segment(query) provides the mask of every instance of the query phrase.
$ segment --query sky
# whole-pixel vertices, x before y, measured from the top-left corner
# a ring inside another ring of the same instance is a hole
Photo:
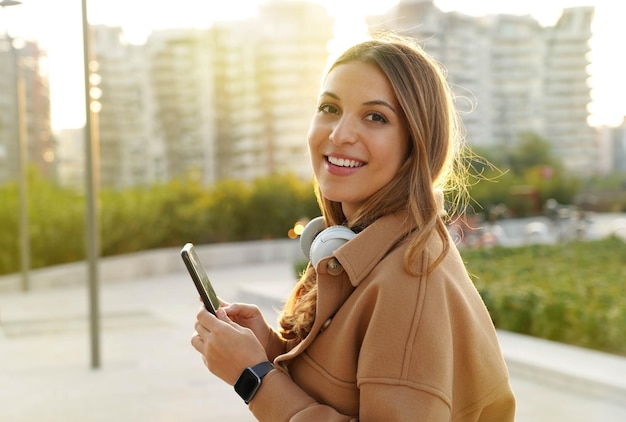
[[[593,125],[619,125],[626,114],[626,55],[623,43],[626,38],[626,27],[623,20],[626,10],[626,2],[609,0],[435,0],[435,4],[443,11],[456,11],[475,16],[499,13],[530,14],[543,25],[554,25],[564,7],[591,5],[596,7],[594,22],[592,26],[590,78],[592,98],[589,123]],[[84,113],[81,12],[81,0],[21,0],[23,4],[0,9],[0,31],[7,31],[12,37],[36,40],[48,53],[46,67],[50,80],[53,130],[80,127],[84,124]],[[265,0],[232,0],[216,2],[205,0],[87,0],[88,18],[91,24],[103,24],[122,27],[129,42],[142,44],[151,31],[171,27],[208,27],[213,21],[243,19],[253,16],[259,3]],[[399,0],[310,0],[324,5],[337,22],[335,30],[336,40],[329,47],[333,49],[340,49],[363,38],[366,33],[364,16],[383,13]]]

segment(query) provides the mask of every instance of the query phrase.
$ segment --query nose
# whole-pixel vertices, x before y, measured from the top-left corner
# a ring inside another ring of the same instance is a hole
[[[356,125],[353,120],[347,115],[343,115],[336,123],[332,129],[331,134],[330,132],[329,140],[336,145],[348,143],[353,143],[357,141],[358,137]]]

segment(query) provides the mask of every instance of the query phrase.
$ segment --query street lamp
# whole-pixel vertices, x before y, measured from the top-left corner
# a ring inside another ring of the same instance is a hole
[[[88,269],[90,341],[91,349],[91,367],[97,370],[100,366],[100,324],[99,301],[99,275],[100,239],[99,232],[98,203],[99,145],[97,111],[90,94],[92,85],[91,76],[94,71],[93,67],[95,63],[92,59],[90,30],[87,9],[87,0],[81,0],[82,18],[83,57],[85,111],[86,115],[85,130],[86,177],[86,253]]]
[[[25,105],[25,90],[23,76],[21,72],[20,58],[7,29],[5,27],[5,37],[8,42],[14,68],[14,79],[13,84],[15,88],[15,94],[16,118],[15,122],[16,128],[16,137],[18,145],[17,152],[17,170],[19,181],[19,234],[20,256],[20,267],[22,275],[22,291],[29,291],[30,249],[28,219],[27,186],[27,149],[25,115],[24,107]],[[7,7],[19,5],[22,3],[16,0],[1,0],[0,6],[3,10]]]

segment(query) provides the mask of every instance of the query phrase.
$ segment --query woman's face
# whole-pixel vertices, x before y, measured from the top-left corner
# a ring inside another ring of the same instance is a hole
[[[355,61],[336,66],[328,74],[319,97],[317,110],[312,120],[308,135],[309,151],[314,172],[323,196],[333,201],[341,202],[344,214],[349,219],[368,198],[392,180],[407,157],[409,146],[408,130],[401,116],[401,110],[390,83],[380,69],[372,64]]]

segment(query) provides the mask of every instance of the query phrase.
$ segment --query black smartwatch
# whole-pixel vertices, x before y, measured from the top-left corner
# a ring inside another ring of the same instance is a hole
[[[249,404],[252,399],[260,387],[263,377],[275,367],[270,361],[265,361],[254,366],[245,368],[239,377],[234,386],[235,391],[242,397],[246,404]]]

